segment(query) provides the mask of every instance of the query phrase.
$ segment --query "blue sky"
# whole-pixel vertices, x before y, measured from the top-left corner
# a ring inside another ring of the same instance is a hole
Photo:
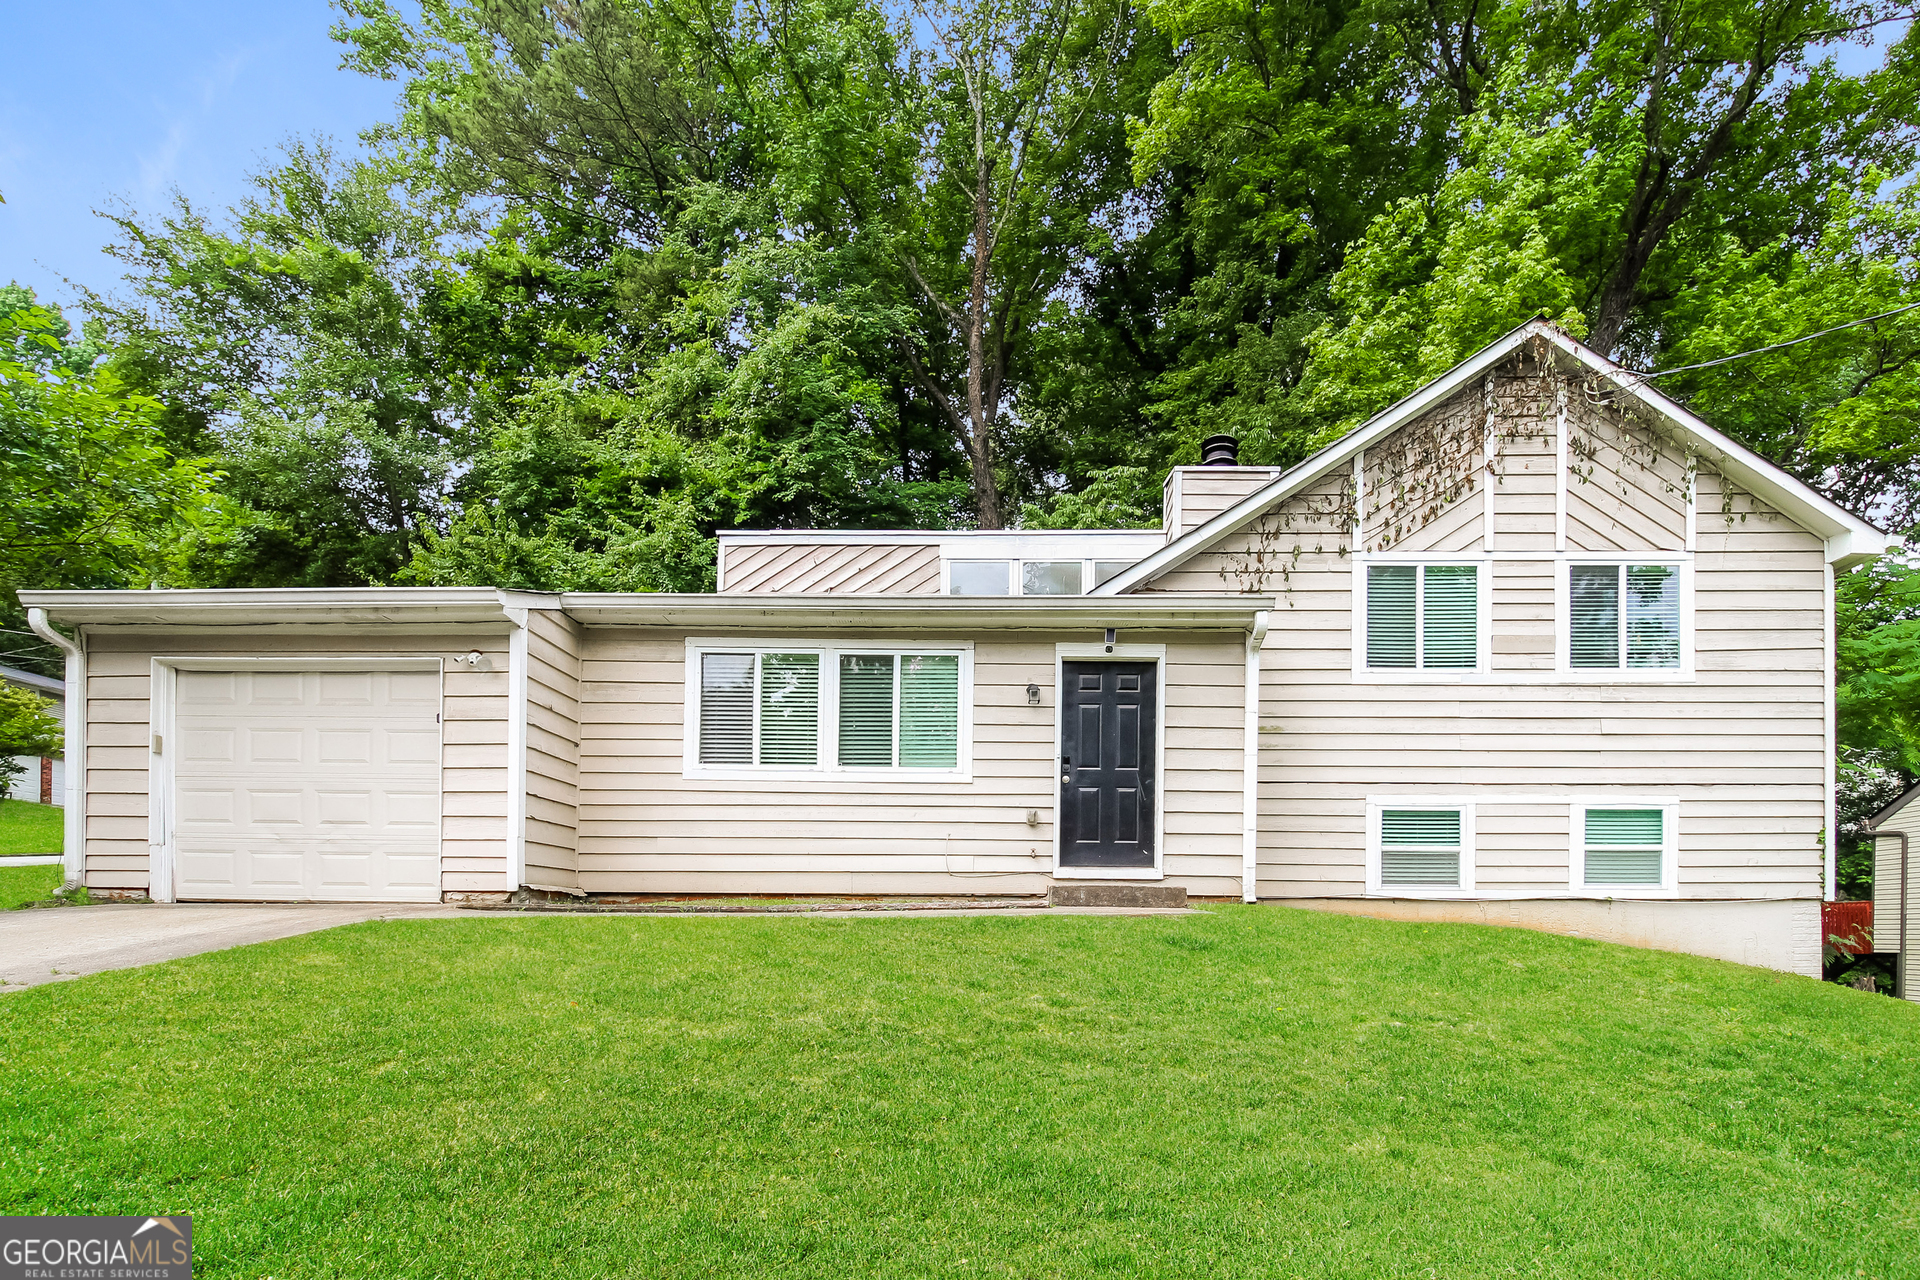
[[[63,277],[103,291],[118,285],[119,265],[100,252],[111,227],[91,213],[118,197],[143,213],[161,211],[176,185],[200,206],[222,210],[247,191],[246,177],[289,136],[324,133],[350,143],[361,129],[391,116],[398,87],[337,69],[340,50],[326,35],[336,16],[324,0],[66,2],[51,5],[9,4],[5,25],[12,48],[0,89],[0,278],[33,286],[45,302],[67,304],[74,296]]]

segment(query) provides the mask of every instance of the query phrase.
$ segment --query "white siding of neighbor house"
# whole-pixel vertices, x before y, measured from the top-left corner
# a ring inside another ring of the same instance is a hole
[[[1902,950],[1900,936],[1900,840],[1882,836],[1876,840],[1873,902],[1874,951],[1897,954]],[[1907,920],[1908,944],[1920,950],[1920,803],[1911,803],[1881,825],[1883,830],[1907,833],[1909,848]],[[1920,986],[1910,970],[1909,986]],[[1909,991],[1911,995],[1920,999],[1920,991]]]
[[[763,545],[722,542],[718,586],[721,592],[827,594],[938,594],[940,590],[940,555],[938,545],[861,544],[827,543],[812,545]]]
[[[577,836],[580,718],[579,695],[581,626],[556,609],[528,611],[527,634],[528,649],[526,879],[531,885],[563,889],[578,889]]]
[[[943,633],[892,637],[781,633],[795,640],[974,640],[974,745],[972,781],[951,783],[829,779],[808,782],[689,780],[682,777],[687,632],[641,628],[587,628],[582,647],[579,886],[592,893],[1044,893],[1051,865],[1058,751],[1055,733],[1055,642],[1091,640],[1086,634],[954,637]],[[1127,643],[1167,644],[1165,773],[1159,790],[1165,809],[1164,864],[1168,881],[1198,893],[1228,895],[1239,892],[1244,648],[1241,635],[1128,633]],[[1027,704],[1029,682],[1043,690],[1041,706]],[[1027,826],[1026,811],[1038,810],[1040,825]]]
[[[1565,893],[1569,867],[1568,810],[1502,803],[1498,796],[1676,796],[1681,896],[1696,898],[1817,898],[1822,894],[1825,765],[1824,560],[1822,540],[1700,467],[1694,566],[1697,680],[1689,684],[1500,683],[1500,673],[1551,675],[1555,664],[1555,565],[1515,556],[1551,554],[1557,498],[1554,404],[1526,423],[1529,402],[1541,403],[1532,378],[1499,387],[1503,431],[1496,434],[1494,475],[1391,548],[1483,552],[1487,492],[1494,501],[1490,676],[1452,683],[1366,683],[1353,677],[1354,568],[1340,495],[1353,473],[1331,474],[1248,529],[1146,585],[1144,591],[1270,591],[1280,599],[1263,655],[1260,894],[1299,898],[1364,894],[1365,798],[1371,794],[1428,793],[1476,797],[1483,825],[1480,888]],[[1569,469],[1594,469],[1567,484],[1568,543],[1575,550],[1684,550],[1684,471],[1665,459],[1652,470],[1626,459],[1601,426],[1580,431]],[[1457,414],[1484,405],[1479,390],[1432,411]]]
[[[500,891],[508,880],[507,805],[508,644],[499,629],[458,628],[430,634],[400,632],[377,636],[257,634],[185,635],[97,632],[89,635],[87,700],[86,883],[97,890],[148,891],[148,772],[154,728],[150,701],[151,661],[154,657],[348,657],[439,656],[445,659],[443,686],[443,747],[442,888],[446,891]],[[483,655],[479,667],[469,667],[465,657],[476,648]]]

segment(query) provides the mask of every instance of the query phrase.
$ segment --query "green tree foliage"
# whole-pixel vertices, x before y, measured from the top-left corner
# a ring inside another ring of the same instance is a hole
[[[62,750],[62,723],[41,697],[31,691],[12,686],[0,685],[0,801],[4,801],[24,767],[14,757],[56,755]]]
[[[116,372],[101,363],[109,350],[97,325],[80,337],[57,312],[37,305],[31,291],[12,285],[0,289],[0,495],[0,656],[40,671],[49,667],[38,641],[22,634],[24,620],[14,593],[23,588],[138,586],[167,573],[168,535],[206,513],[208,476],[200,465],[171,453],[160,425],[164,406],[150,397],[133,392]]]

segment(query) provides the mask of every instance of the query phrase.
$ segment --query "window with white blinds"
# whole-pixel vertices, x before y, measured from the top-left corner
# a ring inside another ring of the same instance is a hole
[[[963,770],[969,654],[964,651],[924,649],[886,651],[838,646],[735,648],[703,644],[689,650],[689,772],[711,769],[823,772],[887,770],[958,773]]]
[[[1378,565],[1366,567],[1366,667],[1371,670],[1475,670],[1480,664],[1480,585],[1477,565]]]
[[[1667,857],[1669,812],[1663,807],[1604,807],[1588,805],[1583,812],[1583,884],[1590,888],[1658,889],[1665,884]]]
[[[1568,566],[1568,666],[1573,669],[1640,670],[1681,667],[1681,571],[1679,565],[1575,564]]]
[[[1434,809],[1384,808],[1379,816],[1379,882],[1382,887],[1437,888],[1460,888],[1463,847],[1462,811],[1456,808]]]

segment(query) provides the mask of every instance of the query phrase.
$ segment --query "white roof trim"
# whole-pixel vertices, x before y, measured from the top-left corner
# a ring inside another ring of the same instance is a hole
[[[1825,540],[1828,561],[1844,568],[1886,550],[1888,535],[1825,497],[1785,471],[1712,428],[1676,402],[1546,322],[1537,320],[1524,324],[1373,417],[1219,515],[1088,593],[1096,596],[1128,593],[1243,528],[1275,504],[1351,461],[1356,454],[1460,390],[1536,336],[1543,338],[1572,360],[1616,381],[1622,393],[1630,395],[1706,446],[1714,466]]]
[[[1256,612],[1274,607],[1273,597],[1235,594],[1138,596],[1118,601],[1088,596],[992,597],[624,593],[533,593],[480,588],[298,588],[288,589],[21,592],[22,604],[44,609],[53,620],[78,626],[154,629],[221,627],[254,631],[292,626],[362,632],[392,626],[514,624],[508,609],[561,609],[586,625],[982,630],[1163,629],[1248,629]]]

